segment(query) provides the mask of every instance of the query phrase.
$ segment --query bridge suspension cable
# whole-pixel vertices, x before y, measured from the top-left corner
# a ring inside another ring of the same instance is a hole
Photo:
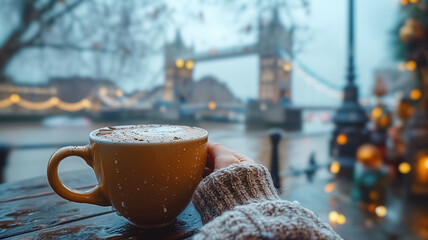
[[[296,74],[301,78],[309,85],[313,86],[314,87],[319,91],[324,93],[333,98],[338,99],[342,99],[343,97],[343,93],[335,87],[334,87],[330,84],[326,83],[326,81],[319,77],[318,77],[312,73],[314,72],[308,71],[308,70],[301,62],[297,61],[295,61],[293,68],[294,69]]]

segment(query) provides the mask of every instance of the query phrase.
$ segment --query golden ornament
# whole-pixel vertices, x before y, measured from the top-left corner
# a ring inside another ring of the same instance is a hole
[[[381,165],[382,161],[382,157],[380,152],[378,148],[371,144],[365,144],[361,146],[360,146],[357,151],[357,161],[364,165],[364,166],[371,167],[377,167]]]
[[[418,40],[423,38],[424,32],[422,27],[419,21],[415,19],[411,18],[412,19],[407,19],[405,23],[400,30],[400,37],[403,42],[408,42],[412,40]]]

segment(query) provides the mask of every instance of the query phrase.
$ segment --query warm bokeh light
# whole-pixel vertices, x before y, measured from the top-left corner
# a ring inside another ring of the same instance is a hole
[[[324,190],[326,193],[332,193],[330,192],[334,191],[335,187],[335,184],[333,183],[329,183],[325,185]]]
[[[341,167],[339,162],[337,161],[333,161],[330,166],[330,172],[334,174],[337,174],[340,170]]]
[[[182,68],[184,65],[184,60],[179,58],[180,59],[176,59],[175,63],[177,68]]]
[[[412,61],[408,61],[406,64],[407,70],[411,71],[415,70],[417,66],[416,62],[411,60]]]
[[[20,100],[20,96],[17,94],[12,94],[10,97],[10,101],[13,103],[18,103]]]
[[[419,1],[417,0],[409,0],[410,3],[417,3]]]
[[[415,175],[417,176],[418,181],[420,181],[422,183],[428,183],[428,156],[424,154],[424,155],[418,157],[418,161],[416,166],[416,170],[417,170]]]
[[[403,174],[406,174],[410,172],[411,171],[411,167],[409,163],[405,162],[404,162],[400,164],[398,170],[399,168],[399,172]]]
[[[420,99],[421,95],[421,91],[418,89],[413,89],[410,93],[410,97],[412,100],[416,100]]]
[[[50,101],[52,105],[56,105],[59,104],[60,100],[56,97],[52,97],[50,100]]]
[[[102,95],[106,95],[108,91],[106,87],[101,87],[99,90],[99,94]]]
[[[119,89],[118,88],[115,92],[115,93],[117,97],[122,97],[123,95],[123,90]]]
[[[385,115],[380,117],[379,117],[377,122],[380,127],[385,128],[389,126],[391,122],[391,117],[387,115]]]
[[[373,109],[372,112],[372,117],[375,118],[379,118],[382,114],[382,109],[379,107],[377,107]]]
[[[425,157],[421,160],[423,162],[423,166],[427,169],[428,169],[428,157],[427,156]]]
[[[403,71],[407,70],[407,67],[405,62],[400,62],[398,65],[398,69],[401,71]]]
[[[342,225],[346,223],[346,217],[344,215],[340,214],[337,216],[337,218],[336,222],[340,225]]]
[[[331,211],[329,214],[329,221],[332,223],[336,223],[340,225],[342,225],[346,223],[346,217],[344,215],[340,214],[335,211]]]
[[[340,134],[336,137],[338,138],[336,139],[338,144],[341,145],[345,145],[347,142],[347,136],[344,134]]]
[[[90,100],[89,100],[85,98],[85,100],[84,98],[81,102],[83,107],[88,108],[92,107],[91,106],[91,104]]]
[[[284,63],[283,67],[284,71],[288,72],[292,70],[292,64],[290,63]]]
[[[383,206],[377,206],[375,210],[376,215],[379,217],[385,217],[387,214],[387,208]]]
[[[212,101],[208,103],[208,106],[209,110],[215,110],[217,106],[216,102]]]
[[[187,62],[186,60],[186,68],[189,70],[193,69],[194,65],[194,62],[192,60],[188,60]]]
[[[362,146],[358,147],[356,157],[357,155],[357,161],[361,163],[363,165],[369,167],[377,167],[381,165],[382,161],[382,157],[381,153],[377,147],[375,145],[371,144],[363,144]]]
[[[333,223],[335,223],[337,221],[339,214],[335,211],[331,211],[329,214],[329,221]]]
[[[408,0],[402,0],[399,2],[403,5],[407,5],[408,4]]]

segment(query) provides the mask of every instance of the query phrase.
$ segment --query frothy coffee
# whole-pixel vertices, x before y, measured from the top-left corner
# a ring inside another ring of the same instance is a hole
[[[115,142],[134,142],[157,143],[180,141],[186,141],[201,138],[206,136],[207,132],[206,130],[194,127],[171,125],[167,125],[152,124],[148,125],[140,125],[124,126],[110,127],[102,128],[93,133],[98,139],[105,140]]]

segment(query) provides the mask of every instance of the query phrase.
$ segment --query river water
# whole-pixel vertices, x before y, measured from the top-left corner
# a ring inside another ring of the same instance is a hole
[[[74,143],[87,144],[89,132],[100,127],[115,125],[111,123],[94,123],[82,121],[77,124],[50,125],[39,123],[4,123],[0,125],[0,142],[17,146],[10,153],[3,171],[5,182],[17,181],[39,176],[45,176],[47,163],[52,153],[56,151],[59,147],[54,147],[30,149],[20,149],[19,147],[24,145],[45,144],[58,144],[58,146],[65,146]],[[280,166],[283,176],[291,169],[301,169],[307,167],[310,154],[314,151],[318,163],[326,163],[330,160],[328,156],[328,143],[332,125],[318,122],[319,123],[305,123],[303,132],[283,133],[284,138],[279,146]],[[271,147],[269,139],[269,130],[259,130],[255,131],[247,130],[244,123],[224,123],[202,122],[197,126],[207,129],[209,133],[209,140],[218,142],[236,151],[245,154],[268,168],[270,164]],[[76,157],[71,157],[60,164],[59,172],[71,171],[88,167],[83,160]]]

